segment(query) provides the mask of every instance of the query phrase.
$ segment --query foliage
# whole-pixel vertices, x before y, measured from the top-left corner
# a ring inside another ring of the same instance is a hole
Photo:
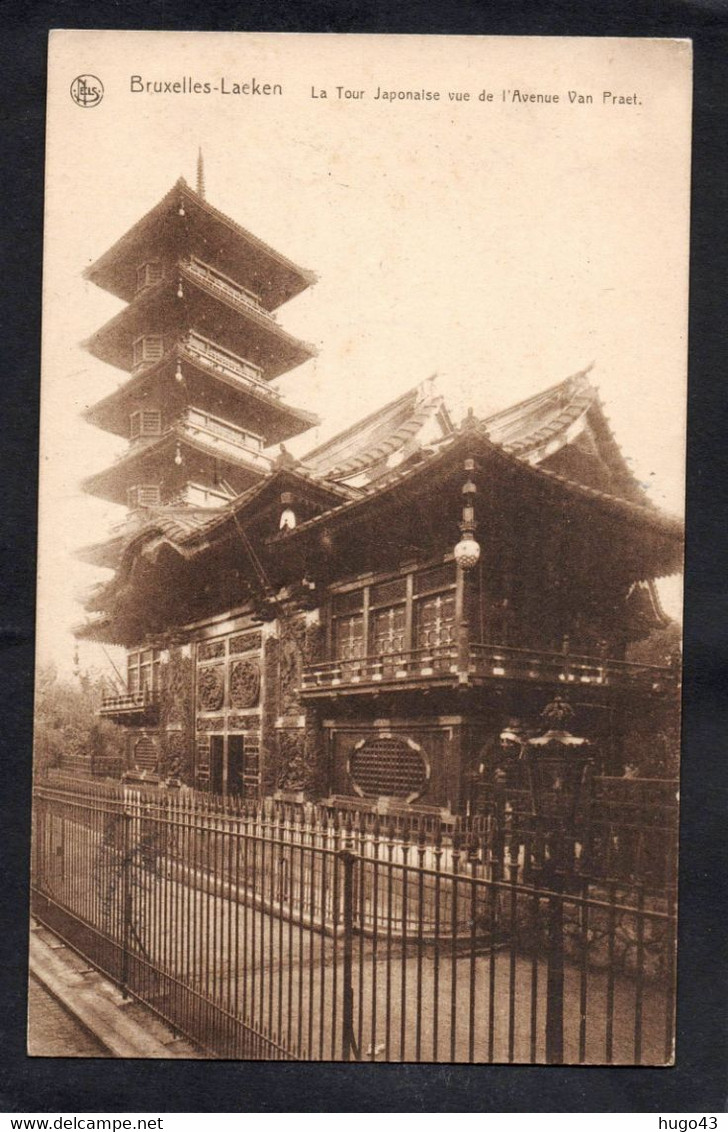
[[[106,756],[123,757],[123,734],[116,726],[99,718],[97,714],[104,688],[104,681],[100,674],[93,670],[81,673],[75,680],[60,679],[54,664],[39,668],[36,683],[35,716],[35,766],[36,772],[61,765],[63,757],[83,757],[92,760]]]
[[[642,708],[628,729],[626,737],[627,762],[636,777],[678,777],[680,761],[680,704],[677,696],[673,701],[647,708]],[[634,662],[662,666],[669,665],[679,670],[681,662],[681,630],[676,621],[670,621],[664,628],[654,631],[644,640],[631,645],[627,654],[627,659]]]

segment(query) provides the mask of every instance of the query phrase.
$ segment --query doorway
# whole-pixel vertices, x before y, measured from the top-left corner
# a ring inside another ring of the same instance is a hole
[[[226,794],[241,796],[243,792],[244,764],[244,735],[232,735],[228,737],[227,784]]]
[[[210,739],[210,791],[214,794],[224,794],[224,736],[220,735],[213,735]]]
[[[213,735],[210,739],[210,791],[214,794],[221,794],[241,796],[243,792],[245,758],[244,746],[245,740],[244,735]]]

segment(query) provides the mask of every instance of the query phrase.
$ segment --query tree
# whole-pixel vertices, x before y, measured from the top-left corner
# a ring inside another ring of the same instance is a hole
[[[47,768],[61,766],[64,756],[88,758],[90,769],[99,758],[104,756],[123,757],[123,735],[116,726],[98,718],[104,684],[101,675],[93,670],[81,674],[76,681],[59,679],[55,665],[51,664],[39,668],[36,682],[34,763],[36,773],[44,773]]]

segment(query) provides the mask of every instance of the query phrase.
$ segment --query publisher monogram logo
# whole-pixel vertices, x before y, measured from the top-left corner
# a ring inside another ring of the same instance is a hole
[[[103,97],[104,89],[102,82],[95,76],[88,73],[75,77],[70,87],[70,94],[75,103],[84,108],[90,108],[99,104]]]

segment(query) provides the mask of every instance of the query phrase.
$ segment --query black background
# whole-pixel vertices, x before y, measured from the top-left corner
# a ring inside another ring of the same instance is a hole
[[[0,688],[3,824],[0,878],[2,960],[0,998],[0,1111],[121,1112],[473,1112],[723,1112],[728,1068],[726,790],[728,724],[723,676],[728,632],[726,572],[726,341],[728,90],[728,5],[722,0],[701,3],[621,2],[583,3],[378,0],[334,0],[179,3],[51,0],[41,3],[5,1],[0,10],[0,218],[2,321],[0,463]],[[36,521],[46,36],[51,27],[467,34],[674,36],[694,38],[694,106],[690,340],[687,562],[677,1067],[671,1069],[324,1065],[28,1059],[25,1054],[27,920]]]

